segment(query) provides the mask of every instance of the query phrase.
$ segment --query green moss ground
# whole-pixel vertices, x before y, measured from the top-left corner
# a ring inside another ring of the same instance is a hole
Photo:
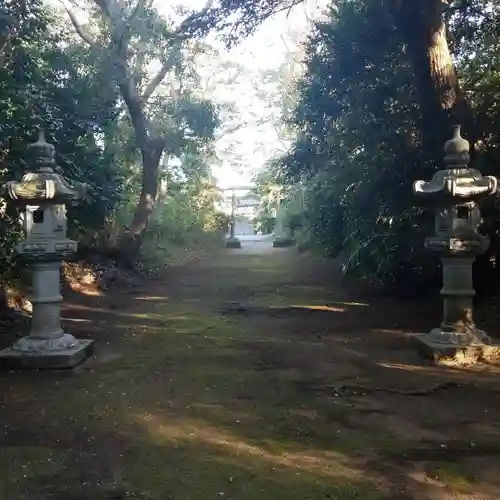
[[[342,298],[325,285],[291,281],[290,264],[298,257],[278,254],[258,256],[246,255],[209,259],[177,282],[145,283],[137,293],[120,296],[116,290],[99,305],[91,303],[78,328],[98,339],[98,359],[73,376],[46,374],[4,374],[0,386],[3,396],[0,422],[4,430],[0,437],[0,500],[91,499],[203,500],[220,498],[246,500],[391,499],[391,479],[369,464],[403,453],[414,445],[413,438],[349,425],[349,406],[334,407],[331,394],[323,397],[298,387],[304,373],[294,367],[293,358],[319,348],[308,333],[301,339],[290,336],[288,331],[271,317],[257,319],[220,314],[223,304],[238,302],[261,306],[344,304]],[[465,470],[442,465],[428,474],[440,474],[447,486],[469,484]],[[317,358],[301,359],[302,366],[314,366]],[[107,312],[98,322],[94,306]]]

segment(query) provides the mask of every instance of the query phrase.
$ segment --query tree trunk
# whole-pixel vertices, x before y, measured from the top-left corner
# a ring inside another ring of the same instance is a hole
[[[13,25],[15,21],[11,16],[0,10],[0,68],[3,68],[8,58],[9,54],[9,43],[11,35]]]
[[[125,264],[132,264],[138,253],[156,201],[159,163],[166,143],[162,137],[154,136],[145,108],[147,101],[163,80],[170,69],[174,66],[179,47],[174,45],[168,58],[164,61],[155,77],[148,83],[141,96],[137,83],[137,74],[131,66],[129,58],[129,45],[131,37],[131,31],[127,26],[140,10],[144,8],[144,3],[140,0],[130,14],[128,21],[124,22],[121,16],[123,12],[119,13],[120,9],[115,0],[93,0],[101,10],[104,18],[109,22],[109,34],[113,42],[113,49],[109,54],[113,60],[115,70],[121,95],[129,112],[131,123],[135,133],[135,138],[140,149],[142,160],[142,189],[138,205],[130,228],[124,233],[117,250],[117,258]],[[82,24],[69,5],[64,6],[76,31],[83,40],[93,48],[100,48],[100,46]],[[142,54],[136,62],[136,70],[144,62]]]
[[[451,137],[451,125],[462,124],[469,136],[472,122],[470,111],[460,87],[447,40],[447,32],[443,12],[449,3],[445,0],[391,0],[391,9],[397,26],[401,33],[414,69],[421,110],[421,129],[424,151],[428,159],[441,163],[443,156],[443,143]]]
[[[151,215],[154,209],[156,201],[158,188],[158,178],[159,164],[164,147],[164,142],[163,138],[157,138],[147,141],[147,146],[141,150],[142,160],[142,188],[138,204],[131,224],[121,239],[119,252],[122,263],[129,266],[133,264],[137,257],[143,240],[144,235],[148,227]]]

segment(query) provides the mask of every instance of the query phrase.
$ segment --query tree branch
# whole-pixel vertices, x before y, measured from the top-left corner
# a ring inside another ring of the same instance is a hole
[[[146,87],[142,95],[142,100],[146,101],[150,98],[153,93],[165,78],[168,72],[174,65],[177,54],[177,50],[179,49],[178,45],[173,46],[170,54],[167,59],[162,65],[159,71]]]
[[[143,41],[139,41],[137,45],[137,49],[136,49],[134,70],[133,77],[137,88],[140,84],[140,76],[144,55],[147,50],[147,43]]]
[[[84,25],[79,21],[77,16],[68,3],[64,0],[60,0],[70,19],[70,20],[74,27],[78,35],[88,44],[93,47],[96,46],[95,42],[90,34],[86,30]]]
[[[8,42],[10,37],[10,33],[8,32],[4,34],[0,34],[0,51],[1,51],[6,47],[7,43]]]
[[[7,59],[8,53],[9,44],[12,32],[13,19],[9,16],[4,15],[0,15],[0,21],[2,25],[2,28],[0,32],[0,67],[3,67]]]
[[[199,19],[206,15],[212,8],[215,0],[207,0],[206,4],[201,10],[194,13],[186,18],[180,25],[176,31],[176,36],[181,37],[186,36],[186,34],[189,30],[187,29],[194,21]]]
[[[147,154],[149,138],[147,126],[147,122],[141,103],[141,99],[133,85],[133,81],[125,75],[121,75],[119,82],[119,87],[123,98],[127,107],[133,127],[136,133],[136,138],[142,155]]]
[[[6,64],[8,60],[8,52],[10,39],[9,37],[5,37],[5,39],[0,39],[0,68],[3,68]]]
[[[150,8],[153,2],[153,0],[147,0],[147,4],[145,0],[138,0],[134,8],[128,18],[128,23],[132,22],[139,13],[140,11],[145,9],[146,8]]]
[[[2,51],[6,46],[9,40],[12,33],[12,29],[14,22],[14,18],[6,14],[0,13],[0,51]]]

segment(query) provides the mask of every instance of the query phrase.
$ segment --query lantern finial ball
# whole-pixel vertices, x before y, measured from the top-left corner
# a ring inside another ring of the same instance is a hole
[[[461,136],[461,126],[456,124],[453,128],[453,135],[451,139],[445,142],[444,148],[445,156],[444,160],[448,168],[467,168],[470,158],[469,154],[470,148],[469,142]]]
[[[44,129],[41,126],[38,130],[38,137],[37,141],[27,146],[27,158],[29,164],[30,162],[37,171],[51,171],[55,163],[55,149],[53,145],[46,142]]]
[[[36,142],[45,144],[46,143],[45,136],[45,132],[43,128],[41,126],[38,131],[38,138]]]
[[[461,136],[461,126],[456,124],[453,128],[453,135],[451,139],[445,142],[444,150],[445,154],[460,154],[469,153],[470,147],[468,141]]]

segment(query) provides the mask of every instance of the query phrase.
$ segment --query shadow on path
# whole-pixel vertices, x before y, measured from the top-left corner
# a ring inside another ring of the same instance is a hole
[[[3,373],[0,377],[0,465],[3,475],[0,485],[0,500],[93,499],[203,500],[222,497],[241,500],[394,499],[495,499],[500,497],[500,466],[493,456],[500,451],[500,427],[498,423],[500,388],[496,367],[478,366],[464,371],[438,369],[422,363],[412,351],[409,335],[430,329],[438,319],[438,308],[385,298],[361,299],[339,287],[340,274],[336,264],[282,249],[261,251],[270,241],[256,243],[259,251],[232,250],[171,271],[164,280],[145,281],[130,290],[120,286],[99,297],[73,296],[64,308],[65,328],[78,336],[98,339],[96,358],[74,375],[38,373]]]

